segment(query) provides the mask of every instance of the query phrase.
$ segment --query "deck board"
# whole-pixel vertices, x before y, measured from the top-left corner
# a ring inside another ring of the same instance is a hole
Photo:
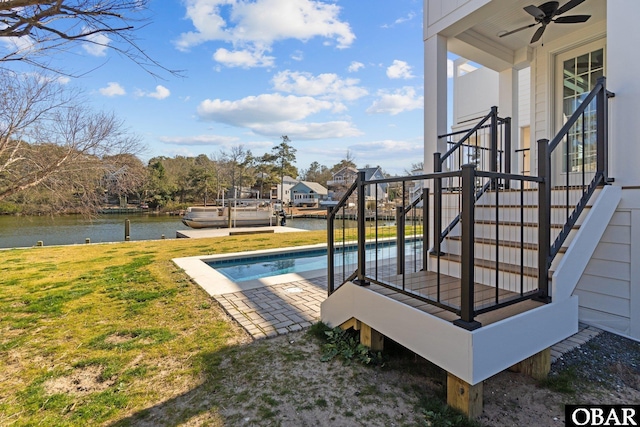
[[[420,271],[406,274],[403,279],[402,275],[395,275],[382,280],[388,285],[385,286],[373,283],[369,286],[372,290],[407,305],[440,318],[447,321],[452,321],[458,319],[457,314],[401,292],[404,279],[404,290],[433,300],[437,300],[438,282],[437,273]],[[493,323],[540,306],[542,303],[530,300],[526,300],[476,316],[476,320],[485,325]],[[449,306],[459,307],[461,299],[460,279],[440,274],[440,302]],[[476,310],[495,303],[496,289],[476,282],[474,289]],[[498,289],[498,300],[502,302],[516,298],[520,295],[504,289]],[[397,285],[389,285],[393,282]]]

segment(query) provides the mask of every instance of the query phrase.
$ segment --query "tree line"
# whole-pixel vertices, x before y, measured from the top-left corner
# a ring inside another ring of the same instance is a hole
[[[145,150],[140,141],[115,114],[91,110],[81,91],[66,84],[60,77],[75,77],[71,72],[51,66],[51,57],[82,43],[115,51],[153,75],[160,71],[176,75],[179,71],[168,69],[149,56],[136,44],[135,31],[143,25],[150,0],[5,0],[0,3],[0,37],[5,43],[0,59],[0,213],[52,214],[64,212],[77,212],[92,215],[107,203],[133,201],[164,209],[193,204],[206,204],[223,197],[269,197],[271,188],[282,180],[285,175],[326,185],[334,173],[347,166],[356,167],[352,153],[331,168],[314,161],[307,169],[298,170],[295,166],[295,149],[286,135],[270,152],[257,157],[240,145],[209,156],[203,154],[195,157],[154,157],[146,165],[137,157]],[[33,69],[25,71],[25,65]]]

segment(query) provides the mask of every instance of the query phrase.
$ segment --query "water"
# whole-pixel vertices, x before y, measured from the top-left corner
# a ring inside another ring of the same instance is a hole
[[[226,277],[236,282],[241,282],[290,273],[297,273],[323,269],[327,269],[327,249],[314,249],[316,250],[290,252],[215,261],[209,261],[207,264]],[[366,250],[365,255],[366,260],[373,260],[376,256],[380,259],[396,258],[396,245],[390,242],[386,244],[381,244],[377,247],[372,247]],[[357,252],[355,247],[343,252],[336,253],[334,260],[335,266],[357,264]],[[421,241],[406,243],[406,253],[415,250],[421,250]]]
[[[130,219],[130,239],[134,241],[160,239],[163,234],[168,239],[176,238],[176,231],[190,229],[183,224],[178,216],[143,214],[109,214],[90,220],[78,215],[73,215],[57,217],[21,217],[0,215],[0,248],[29,247],[36,245],[38,241],[43,241],[45,246],[56,245],[84,244],[87,237],[92,243],[107,242],[119,242],[124,241],[124,227],[125,219]],[[287,226],[309,230],[319,230],[326,229],[326,221],[321,219],[287,219]]]

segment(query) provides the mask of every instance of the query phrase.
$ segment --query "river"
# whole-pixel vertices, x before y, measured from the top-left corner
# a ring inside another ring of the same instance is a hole
[[[124,229],[125,219],[130,219],[130,237],[131,241],[161,239],[163,234],[167,239],[176,239],[176,231],[190,229],[181,223],[180,217],[176,216],[147,214],[109,214],[90,220],[78,215],[73,215],[57,217],[33,217],[0,215],[0,248],[28,247],[36,245],[39,240],[46,246],[56,245],[83,244],[88,237],[92,243],[124,241]],[[287,219],[287,226],[310,230],[319,230],[326,229],[326,221],[322,219],[295,219]]]

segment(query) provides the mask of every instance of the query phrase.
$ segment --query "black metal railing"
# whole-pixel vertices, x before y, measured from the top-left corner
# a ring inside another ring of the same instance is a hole
[[[362,285],[374,283],[458,314],[461,319],[456,323],[471,330],[478,325],[475,316],[537,295],[537,282],[535,278],[536,255],[530,254],[531,234],[524,231],[534,223],[534,213],[522,211],[518,218],[500,218],[490,223],[488,214],[505,202],[500,196],[491,201],[487,196],[478,201],[477,195],[488,183],[498,181],[523,188],[522,182],[538,183],[538,177],[525,177],[495,172],[477,171],[474,165],[466,165],[461,170],[372,181],[365,181],[363,173],[337,206],[328,211],[329,270],[328,289],[330,295],[347,280]],[[460,185],[443,195],[444,199],[462,199],[462,217],[450,236],[446,253],[429,253],[434,243],[428,239],[435,234],[429,229],[441,221],[441,212],[433,209],[434,193],[433,189],[442,179],[457,179]],[[384,183],[393,193],[394,205],[381,203],[373,191]],[[423,188],[421,197],[411,198],[416,185]],[[473,250],[476,245],[483,261],[477,262]],[[349,223],[348,218],[358,218],[357,223]],[[498,249],[487,253],[489,245]],[[478,226],[473,222],[476,217],[480,220]],[[524,198],[524,188],[518,194]],[[507,264],[512,266],[507,270],[502,267]]]
[[[548,272],[553,260],[560,250],[597,187],[608,183],[608,110],[607,99],[615,95],[606,90],[606,77],[600,77],[593,89],[584,99],[551,142],[545,139],[538,140],[538,175],[544,179],[539,189],[540,216],[539,221],[539,254],[540,286],[549,298],[548,289],[544,290],[543,282],[548,285]],[[559,224],[563,227],[552,235],[552,224]],[[552,192],[552,188],[562,190]]]
[[[473,164],[480,170],[495,172],[511,173],[511,118],[499,118],[498,109],[494,106],[487,115],[480,120],[473,128],[438,136],[439,139],[446,139],[447,151],[443,154],[436,153],[434,161],[434,173],[448,170],[459,170],[463,164]]]
[[[465,149],[469,137],[491,119],[492,140],[496,140],[498,119],[496,108],[443,156],[435,155],[435,173],[366,181],[363,171],[337,205],[328,211],[329,277],[328,290],[330,295],[347,280],[363,286],[375,284],[457,314],[459,318],[453,323],[470,330],[481,327],[475,316],[528,299],[550,302],[548,274],[550,265],[597,186],[609,182],[607,167],[607,98],[614,95],[605,89],[605,81],[602,77],[554,139],[538,141],[538,176],[516,175],[500,169],[509,170],[510,146],[500,150],[497,143],[492,142],[489,170],[482,169],[478,163],[461,165],[457,170],[441,171],[444,163],[456,150]],[[552,201],[552,188],[561,188],[559,198]],[[557,218],[552,216],[552,209],[564,212]],[[552,229],[559,229],[552,244]],[[384,202],[387,194],[394,204]],[[418,188],[422,188],[422,195],[417,198]]]
[[[440,172],[444,170],[460,170],[464,164],[474,164],[477,170],[511,174],[511,118],[499,118],[498,109],[494,106],[487,115],[478,122],[473,128],[439,136],[447,139],[448,150],[443,156],[439,152],[434,153],[434,172]],[[450,206],[443,205],[442,191],[455,192],[461,187],[458,176],[448,180],[437,179],[434,188],[434,210],[443,214],[436,215],[433,229],[434,237],[433,253],[442,254],[442,243],[449,233],[456,227],[460,220],[462,208],[462,198],[447,198]],[[479,199],[488,188],[495,188],[500,185],[509,188],[510,181],[499,182],[495,181],[489,181],[475,191],[475,200]],[[453,136],[455,140],[460,137],[456,142],[449,141]],[[442,220],[448,224],[444,229]]]

